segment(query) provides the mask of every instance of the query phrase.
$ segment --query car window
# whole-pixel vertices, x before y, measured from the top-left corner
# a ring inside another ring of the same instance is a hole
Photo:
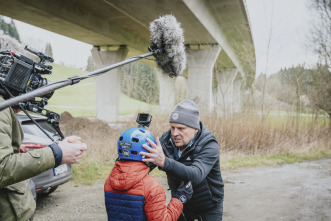
[[[23,131],[25,134],[29,134],[43,138],[49,139],[33,122],[29,121],[25,121],[21,123]],[[48,134],[55,140],[60,140],[60,137],[56,130],[51,126],[53,125],[48,124],[47,121],[38,121],[38,124],[44,129],[45,129]]]

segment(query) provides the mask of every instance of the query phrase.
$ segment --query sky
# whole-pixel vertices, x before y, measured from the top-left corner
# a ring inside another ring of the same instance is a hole
[[[257,77],[261,73],[274,74],[282,68],[300,64],[304,64],[308,67],[317,62],[317,56],[312,54],[307,46],[312,17],[312,13],[309,9],[309,2],[306,0],[246,0],[247,11],[251,26],[251,30],[255,47],[256,59],[256,69]]]
[[[311,14],[308,7],[308,0],[245,0],[255,48],[256,60],[256,77],[261,73],[274,74],[282,68],[300,64],[304,64],[308,67],[317,62],[317,57],[311,53],[306,46],[309,33]],[[22,42],[29,42],[31,47],[37,50],[43,50],[47,42],[51,43],[55,62],[78,68],[86,68],[87,60],[91,53],[92,45],[87,44],[25,23],[15,20]]]

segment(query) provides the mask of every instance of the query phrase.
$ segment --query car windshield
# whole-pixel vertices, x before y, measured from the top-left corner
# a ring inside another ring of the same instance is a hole
[[[30,134],[35,136],[38,137],[49,139],[33,122],[29,121],[25,121],[23,122],[22,123],[22,128],[24,133],[26,134]],[[60,135],[57,132],[52,126],[51,124],[47,123],[47,121],[37,121],[40,126],[56,141],[61,139]]]

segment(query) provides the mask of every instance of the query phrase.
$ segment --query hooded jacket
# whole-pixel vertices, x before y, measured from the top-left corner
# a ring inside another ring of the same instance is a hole
[[[175,190],[177,189],[181,181],[187,182],[188,180],[192,181],[193,189],[193,196],[184,206],[184,211],[187,211],[198,214],[204,213],[215,207],[215,205],[223,202],[224,194],[224,186],[221,174],[219,156],[219,146],[217,141],[211,131],[207,130],[200,120],[200,128],[195,138],[193,143],[185,148],[180,157],[177,154],[177,149],[172,140],[170,129],[160,137],[160,142],[166,156],[164,165],[161,169],[167,173],[168,183],[173,195]]]
[[[177,220],[182,212],[183,206],[181,202],[176,198],[172,198],[167,207],[165,204],[166,202],[166,196],[163,188],[159,182],[153,177],[149,175],[150,168],[143,162],[131,161],[117,161],[111,173],[108,177],[104,185],[106,209],[108,216],[108,220],[133,220],[138,221],[143,220],[164,221]]]
[[[23,138],[23,131],[11,107],[0,111],[0,220],[4,220],[8,221],[15,220],[24,221],[28,220],[35,210],[36,204],[32,195],[31,191],[28,186],[28,179],[49,169],[54,167],[55,163],[53,153],[50,147],[46,147],[41,149],[35,150],[25,153],[19,153],[20,146]],[[0,95],[0,103],[4,100]]]

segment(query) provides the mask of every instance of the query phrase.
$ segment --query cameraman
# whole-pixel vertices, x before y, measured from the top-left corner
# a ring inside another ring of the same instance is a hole
[[[74,136],[66,138],[57,144],[55,142],[47,147],[23,153],[19,152],[23,136],[23,132],[19,122],[15,115],[19,110],[8,108],[0,111],[0,220],[13,221],[11,220],[26,221],[31,217],[36,207],[36,203],[28,186],[29,178],[39,174],[50,169],[58,166],[62,163],[67,164],[73,164],[79,161],[82,156],[83,152],[87,150],[86,144],[80,142],[80,138]],[[0,102],[4,101],[4,94],[0,95]]]

